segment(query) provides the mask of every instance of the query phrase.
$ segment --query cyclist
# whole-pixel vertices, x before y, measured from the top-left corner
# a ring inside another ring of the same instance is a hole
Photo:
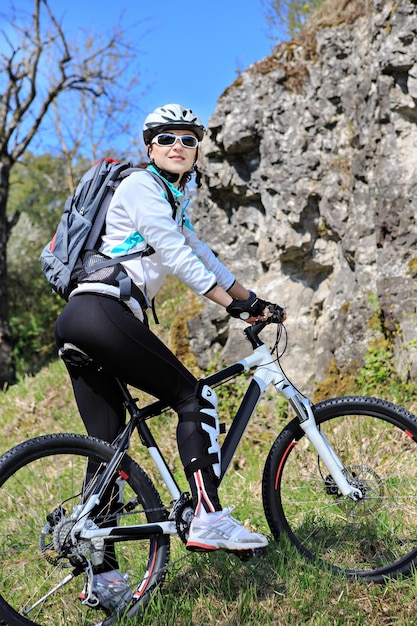
[[[121,396],[113,377],[117,375],[131,385],[167,402],[178,414],[177,439],[180,457],[190,486],[195,514],[190,527],[187,548],[206,550],[246,550],[267,546],[267,539],[261,534],[250,532],[231,515],[231,508],[221,507],[218,492],[220,469],[219,426],[215,391],[195,378],[148,327],[146,312],[166,276],[172,273],[195,292],[224,307],[229,314],[252,324],[268,315],[267,303],[242,286],[214,254],[195,234],[187,213],[186,185],[194,173],[199,185],[199,174],[196,163],[199,143],[203,140],[205,129],[199,118],[190,110],[178,104],[169,104],[156,109],[145,118],[143,136],[150,162],[148,168],[166,181],[175,197],[177,208],[175,217],[162,187],[144,170],[133,173],[123,181],[115,192],[108,211],[100,252],[111,257],[146,249],[148,253],[123,263],[123,269],[133,284],[132,296],[127,300],[121,299],[118,286],[93,275],[88,282],[79,283],[57,321],[55,334],[58,348],[69,342],[77,345],[102,366],[100,370],[91,366],[76,367],[67,364],[78,408],[88,434],[112,442],[125,423],[125,412]],[[124,577],[120,574],[114,553],[96,573],[96,590],[102,605],[106,606],[106,594],[100,588],[119,592],[121,609],[130,598]]]

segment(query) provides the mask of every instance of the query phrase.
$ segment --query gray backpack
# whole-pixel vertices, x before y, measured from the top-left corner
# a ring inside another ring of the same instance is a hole
[[[133,294],[132,290],[134,286],[120,263],[134,257],[151,255],[154,251],[151,245],[142,251],[111,258],[97,252],[104,230],[106,214],[112,197],[120,182],[133,172],[140,170],[129,163],[123,163],[107,158],[102,158],[85,173],[79,182],[74,194],[68,197],[65,203],[64,211],[53,238],[44,248],[40,257],[43,271],[52,289],[64,299],[68,300],[70,294],[79,282],[91,280],[118,285],[120,289],[121,299],[126,300]],[[173,210],[173,217],[175,217],[176,205],[173,193],[161,178],[149,170],[143,170],[153,177],[164,190]]]

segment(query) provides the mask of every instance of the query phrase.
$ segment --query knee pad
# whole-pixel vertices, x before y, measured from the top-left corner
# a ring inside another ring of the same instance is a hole
[[[196,471],[211,466],[216,477],[220,478],[221,466],[220,446],[218,440],[220,432],[220,427],[217,412],[217,394],[207,385],[205,384],[198,387],[196,396],[198,401],[193,409],[182,413],[179,416],[180,421],[178,429],[178,435],[180,452],[185,466],[184,468],[187,476],[188,477]],[[186,436],[188,440],[186,445],[181,445],[183,436]],[[183,450],[187,447],[187,453],[188,459],[184,458]],[[185,424],[190,422],[195,424],[195,431],[189,423],[187,428]],[[196,435],[192,436],[193,430]]]
[[[210,423],[202,420],[201,427],[208,435],[210,440],[210,445],[208,449],[208,454],[217,454],[218,462],[212,464],[213,470],[217,478],[220,478],[221,466],[220,468],[221,454],[220,447],[218,439],[220,434],[220,428],[217,410],[218,401],[216,393],[208,385],[204,385],[201,389],[201,398],[203,402],[207,403],[207,407],[201,408],[199,412],[211,416],[214,422]]]

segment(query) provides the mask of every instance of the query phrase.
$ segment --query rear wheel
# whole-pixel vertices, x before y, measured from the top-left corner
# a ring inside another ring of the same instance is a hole
[[[109,444],[93,438],[71,434],[58,434],[38,437],[18,445],[0,458],[0,557],[2,570],[0,584],[0,624],[11,626],[24,626],[30,624],[41,626],[89,626],[95,624],[109,625],[117,622],[117,615],[101,609],[92,609],[81,603],[78,597],[86,582],[84,564],[91,556],[91,542],[80,540],[68,550],[72,524],[70,517],[74,507],[79,503],[86,488],[86,470],[88,464],[89,476],[111,460],[115,450]],[[106,543],[104,570],[114,568],[115,562],[123,574],[128,574],[128,583],[135,595],[123,619],[123,623],[130,623],[128,618],[142,611],[155,587],[163,580],[169,557],[169,536],[156,533],[151,539]],[[166,512],[152,483],[140,467],[126,455],[111,490],[113,502],[110,511],[98,507],[91,519],[97,526],[124,525],[166,521]]]
[[[276,540],[283,531],[303,555],[325,567],[343,571],[350,576],[381,582],[386,578],[409,573],[417,558],[417,418],[398,406],[380,399],[361,397],[346,397],[325,401],[313,407],[316,421],[343,463],[348,481],[362,491],[363,499],[356,502],[342,495],[295,418],[280,434],[269,453],[263,476],[263,497],[265,513],[271,530]]]

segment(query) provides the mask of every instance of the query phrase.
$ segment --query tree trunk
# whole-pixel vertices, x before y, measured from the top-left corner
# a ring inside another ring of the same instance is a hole
[[[12,356],[12,349],[13,345],[11,329],[9,321],[9,315],[7,281],[7,245],[9,230],[9,224],[6,212],[6,207],[9,187],[10,165],[9,160],[2,158],[0,161],[0,390],[4,390],[9,385],[15,382],[15,369]]]

